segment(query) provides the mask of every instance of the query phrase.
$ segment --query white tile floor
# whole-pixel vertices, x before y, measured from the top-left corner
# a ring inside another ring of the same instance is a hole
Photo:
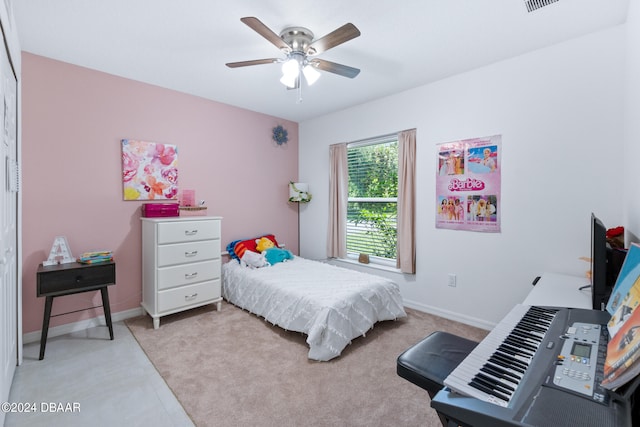
[[[191,421],[171,391],[155,369],[123,322],[114,322],[114,341],[109,340],[109,333],[105,325],[48,339],[44,360],[38,360],[40,343],[31,343],[24,346],[23,364],[17,367],[8,402],[36,404],[36,413],[7,413],[4,427],[41,426],[152,426],[156,427],[193,426]],[[50,403],[55,407],[71,408],[72,412],[52,412]],[[74,406],[80,410],[73,411]]]

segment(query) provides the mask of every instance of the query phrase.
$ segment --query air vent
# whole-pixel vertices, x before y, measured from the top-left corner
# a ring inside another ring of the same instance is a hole
[[[525,4],[527,8],[528,12],[531,12],[541,8],[545,6],[547,6],[558,1],[559,0],[525,0]]]

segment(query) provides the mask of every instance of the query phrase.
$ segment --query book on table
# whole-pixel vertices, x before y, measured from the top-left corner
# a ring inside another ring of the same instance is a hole
[[[605,388],[614,390],[622,386],[640,374],[640,311],[638,307],[640,303],[640,246],[632,243],[628,252],[613,289],[612,294],[606,308],[612,316],[607,325],[610,338],[607,348],[606,360],[604,366],[604,378],[601,384]]]
[[[93,251],[89,252],[86,252],[80,255],[77,260],[80,263],[86,264],[90,264],[113,261],[113,255],[112,251]]]

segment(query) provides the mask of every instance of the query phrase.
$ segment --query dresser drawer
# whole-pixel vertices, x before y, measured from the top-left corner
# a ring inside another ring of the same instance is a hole
[[[221,297],[221,290],[220,279],[166,290],[158,292],[158,311],[162,312],[205,302],[217,298]]]
[[[116,278],[115,263],[111,262],[103,264],[96,264],[90,265],[77,263],[42,267],[38,270],[37,277],[37,296],[54,296],[72,292],[76,289],[102,285],[106,283],[115,283]]]
[[[158,247],[158,266],[161,267],[172,265],[197,262],[206,260],[210,260],[220,258],[220,240],[210,240],[186,243],[163,245]]]
[[[220,267],[221,269],[220,259],[181,265],[159,268],[158,273],[157,282],[158,290],[215,279],[220,278]]]
[[[159,223],[157,232],[158,244],[174,243],[195,241],[213,239],[220,239],[220,221],[214,220],[203,220],[201,221],[182,221]]]

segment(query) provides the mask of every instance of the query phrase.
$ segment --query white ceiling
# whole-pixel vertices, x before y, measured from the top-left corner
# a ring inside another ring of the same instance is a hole
[[[625,22],[629,0],[560,0],[531,13],[526,12],[525,0],[184,0],[5,0],[13,5],[21,47],[25,51],[259,112],[299,122],[405,90]],[[276,33],[289,26],[302,26],[310,29],[318,39],[349,21],[359,28],[361,36],[323,53],[320,58],[362,69],[354,80],[324,72],[317,84],[302,87],[302,103],[296,103],[296,91],[286,89],[280,82],[280,66],[275,64],[229,69],[224,63],[282,56],[277,48],[240,21],[244,16],[255,16]]]

